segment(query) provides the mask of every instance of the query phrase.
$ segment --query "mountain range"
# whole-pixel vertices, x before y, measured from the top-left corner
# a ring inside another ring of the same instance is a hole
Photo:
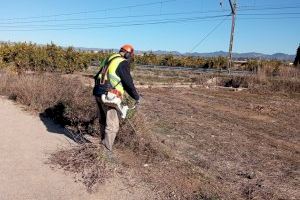
[[[295,57],[295,55],[293,55],[282,53],[266,54],[254,52],[249,52],[245,53],[233,53],[233,58],[238,59],[258,59],[275,60],[290,61],[294,61]],[[151,52],[157,55],[165,55],[169,54],[179,56],[191,56],[212,57],[216,57],[221,56],[225,57],[228,56],[228,52],[223,51],[219,51],[206,53],[200,53],[196,52],[190,53],[181,53],[177,51],[163,51],[159,50],[155,51],[141,51],[137,50],[135,54],[140,54],[147,53]],[[109,49],[90,48],[85,48],[80,47],[75,49],[85,50],[102,51],[108,50]],[[118,49],[110,49],[112,51],[118,51]]]
[[[245,53],[233,53],[233,57],[236,59],[244,59],[251,58],[260,59],[275,60],[273,59],[279,60],[292,61],[295,59],[295,55],[291,55],[282,53],[268,54],[259,53],[255,52],[249,52]],[[194,56],[209,57],[213,57],[224,56],[224,57],[228,56],[228,52],[220,51],[213,52],[207,53],[197,53],[199,52],[187,53],[182,54],[179,52],[173,51],[167,52],[169,51],[154,51],[153,53],[158,55],[165,54],[181,55],[188,56]]]

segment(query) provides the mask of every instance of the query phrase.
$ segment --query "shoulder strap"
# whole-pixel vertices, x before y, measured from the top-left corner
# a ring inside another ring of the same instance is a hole
[[[102,66],[100,66],[101,68],[100,69],[94,77],[95,81],[97,79],[101,72],[103,68],[104,66],[105,68],[105,66],[108,61],[107,57],[103,62],[104,62],[106,63]],[[102,62],[99,64],[102,65]]]
[[[103,67],[102,67],[94,77],[95,81],[97,79],[100,74],[102,74],[101,81],[100,79],[100,84],[104,84],[105,80],[105,76],[106,76],[108,72],[108,68],[111,62],[117,58],[122,57],[120,56],[116,56],[111,59],[109,60],[108,58],[107,60]]]

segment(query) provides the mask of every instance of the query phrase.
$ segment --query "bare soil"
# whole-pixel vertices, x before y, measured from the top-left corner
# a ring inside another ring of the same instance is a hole
[[[144,98],[140,111],[147,115],[153,134],[161,144],[168,148],[172,156],[170,160],[150,163],[143,159],[145,166],[138,162],[132,163],[131,159],[125,160],[126,156],[120,156],[131,168],[136,166],[136,170],[148,183],[153,185],[152,189],[167,199],[224,199],[300,199],[299,185],[300,147],[300,125],[299,121],[300,111],[300,94],[291,95],[281,94],[266,94],[262,95],[250,93],[246,91],[238,92],[216,90],[171,88],[173,89],[144,89],[140,90]]]
[[[143,102],[139,110],[146,118],[148,129],[147,134],[152,134],[153,141],[159,143],[171,158],[155,162],[150,156],[138,160],[135,155],[121,148],[117,149],[118,154],[124,165],[136,172],[136,174],[149,184],[149,187],[163,199],[300,199],[299,185],[300,165],[300,125],[299,121],[300,111],[300,93],[282,93],[262,90],[252,91],[230,91],[219,89],[190,88],[186,87],[178,88],[174,87],[164,88],[155,87],[151,88],[138,87],[143,97]],[[209,77],[201,76],[199,84],[206,82]],[[145,82],[145,78],[138,78],[139,82]],[[174,73],[169,76],[174,79]],[[190,79],[190,74],[186,77]]]

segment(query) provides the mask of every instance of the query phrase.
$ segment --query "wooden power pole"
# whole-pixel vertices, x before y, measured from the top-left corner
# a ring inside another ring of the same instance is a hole
[[[229,48],[228,63],[228,72],[230,73],[231,68],[233,63],[232,62],[232,52],[234,37],[235,24],[236,8],[236,0],[229,0],[230,5],[231,9],[232,21],[231,31],[230,40]]]

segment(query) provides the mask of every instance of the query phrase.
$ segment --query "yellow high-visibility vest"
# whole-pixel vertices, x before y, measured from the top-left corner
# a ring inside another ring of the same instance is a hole
[[[126,59],[121,56],[122,55],[118,54],[119,53],[111,55],[107,60],[103,61],[109,63],[108,68],[107,76],[104,77],[104,80],[109,80],[109,81],[113,88],[120,92],[123,97],[124,91],[124,90],[123,86],[121,82],[121,78],[116,74],[117,67],[120,66],[118,65]],[[101,72],[98,77],[101,81],[102,76]],[[105,65],[105,64],[101,66],[104,67]]]

